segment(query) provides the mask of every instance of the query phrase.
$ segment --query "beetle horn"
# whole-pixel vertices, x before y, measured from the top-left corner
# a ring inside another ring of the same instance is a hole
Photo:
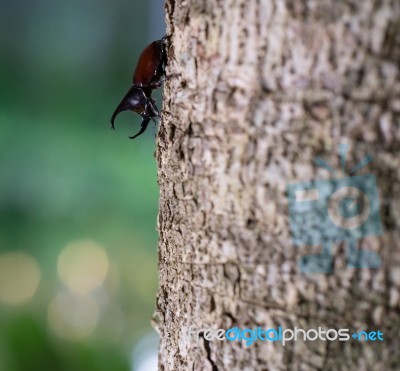
[[[134,110],[134,106],[132,102],[131,98],[134,92],[135,87],[132,87],[124,97],[117,107],[116,109],[112,115],[110,125],[113,130],[115,130],[114,122],[118,114],[124,111],[129,110]]]
[[[144,132],[147,128],[148,124],[149,124],[150,120],[148,117],[144,117],[142,122],[141,124],[141,128],[139,132],[136,135],[128,137],[131,139],[133,139],[139,136],[144,133]]]

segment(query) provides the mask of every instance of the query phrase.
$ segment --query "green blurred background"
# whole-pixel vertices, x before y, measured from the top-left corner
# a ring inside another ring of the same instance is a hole
[[[126,137],[139,131],[140,117],[128,111],[118,116],[116,133],[109,129],[109,118],[131,84],[131,76],[140,51],[152,40],[161,38],[164,34],[163,1],[138,1],[74,0],[66,2],[45,0],[7,2],[0,0],[0,122],[1,128],[0,171],[0,371],[31,371],[152,370],[154,359],[140,366],[138,358],[149,352],[153,358],[156,339],[152,334],[150,319],[154,309],[157,284],[157,241],[156,222],[158,203],[157,170],[154,155],[155,129],[151,129],[133,142]],[[161,108],[161,93],[155,95]]]

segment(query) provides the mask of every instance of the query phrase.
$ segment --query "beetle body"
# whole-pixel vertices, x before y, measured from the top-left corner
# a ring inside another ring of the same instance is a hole
[[[150,120],[155,121],[155,118],[160,116],[159,112],[155,104],[155,100],[151,96],[153,90],[160,87],[164,80],[166,60],[165,45],[165,37],[160,40],[154,41],[144,49],[139,58],[132,79],[133,85],[117,107],[112,116],[111,121],[111,126],[114,130],[114,121],[119,113],[128,110],[138,113],[142,118],[141,128],[139,132],[130,138],[133,139],[142,134],[146,129]]]
[[[132,81],[134,86],[148,88],[156,88],[160,87],[162,83],[162,79],[164,75],[165,56],[164,45],[163,47],[164,39],[155,41],[145,48],[139,58],[136,68],[134,72]]]

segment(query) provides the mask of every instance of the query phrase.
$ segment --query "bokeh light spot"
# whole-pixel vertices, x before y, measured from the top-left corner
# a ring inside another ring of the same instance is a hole
[[[87,297],[77,296],[69,292],[60,292],[49,305],[48,310],[48,322],[50,327],[56,335],[62,338],[70,340],[81,340],[91,335],[95,329],[99,319],[99,307],[97,303],[92,297],[88,296]]]
[[[65,248],[61,253],[58,260],[58,274],[66,286],[74,293],[80,295],[85,295],[101,286],[105,281],[109,268],[109,260],[104,249],[92,241],[88,240],[72,243]]]
[[[12,305],[20,304],[29,300],[33,297],[39,285],[41,274],[39,265],[33,257],[23,252],[9,252],[0,255],[0,300],[5,303]]]

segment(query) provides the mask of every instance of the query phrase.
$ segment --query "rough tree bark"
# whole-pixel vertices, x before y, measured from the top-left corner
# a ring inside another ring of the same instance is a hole
[[[159,165],[160,204],[159,219],[159,262],[160,280],[155,321],[161,336],[159,360],[161,370],[394,370],[400,368],[400,94],[400,2],[396,0],[166,0],[168,32],[170,36],[168,74],[181,74],[166,81],[164,96],[164,112],[158,135],[157,157]],[[381,237],[371,237],[361,241],[361,245],[379,252],[383,262],[380,269],[351,269],[346,266],[345,246],[341,244],[334,249],[334,270],[332,274],[303,274],[298,267],[298,258],[310,251],[294,247],[290,236],[288,204],[285,192],[288,183],[316,179],[329,179],[330,174],[312,164],[317,155],[324,157],[334,168],[339,168],[337,149],[339,143],[349,144],[349,165],[354,165],[369,151],[376,160],[364,170],[377,175],[384,232]],[[195,340],[187,334],[191,324],[194,328],[275,327],[378,329],[384,332],[384,342],[291,342],[285,346],[272,342],[258,342],[249,347],[239,342]]]

